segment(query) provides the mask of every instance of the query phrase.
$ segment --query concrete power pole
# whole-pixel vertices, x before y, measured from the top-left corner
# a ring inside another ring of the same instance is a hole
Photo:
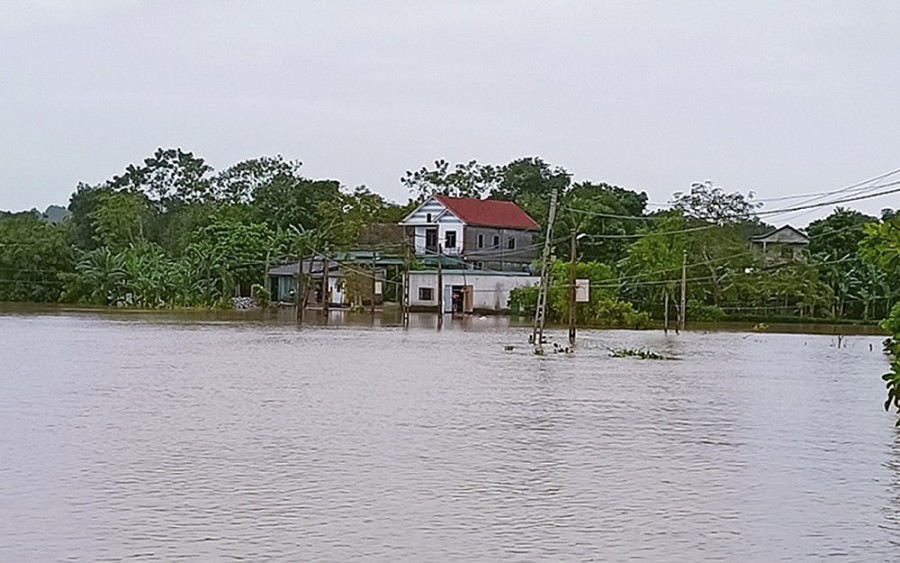
[[[372,291],[370,309],[371,314],[374,320],[375,314],[375,299],[377,287],[376,264],[376,254],[374,250],[372,252],[371,266],[372,282]]]
[[[443,283],[442,260],[442,247],[440,243],[438,243],[437,250],[437,256],[438,260],[437,265],[437,317],[438,329],[442,329],[444,309],[443,300]]]
[[[552,231],[555,218],[558,192],[554,189],[551,196],[545,243],[542,258],[542,265],[540,287],[532,337],[535,354],[543,354],[543,333],[545,322],[547,295],[549,287],[551,264]]]
[[[681,282],[681,304],[679,314],[679,328],[681,331],[685,331],[686,319],[686,306],[687,298],[686,294],[687,284],[686,270],[687,260],[687,251],[685,248],[683,251],[682,275]]]
[[[571,229],[570,254],[569,281],[569,291],[568,320],[569,324],[568,333],[569,347],[574,348],[576,336],[576,299],[577,295],[576,286],[576,268],[577,242],[576,229]]]
[[[411,262],[410,257],[410,248],[409,241],[406,239],[404,246],[404,270],[402,304],[403,326],[408,328],[409,324],[410,310],[411,306],[410,285],[411,280],[410,277]]]

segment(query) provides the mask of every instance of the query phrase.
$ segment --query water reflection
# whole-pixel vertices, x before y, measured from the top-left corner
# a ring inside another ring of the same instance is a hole
[[[439,334],[435,315],[414,315],[406,331],[397,318],[340,312],[298,328],[287,310],[266,313],[197,315],[117,313],[0,314],[0,561],[125,559],[433,560],[793,560],[800,559],[889,560],[895,557],[900,531],[900,442],[891,416],[882,412],[884,360],[877,337],[853,336],[837,349],[832,336],[704,332],[665,336],[660,332],[580,331],[577,354],[535,357],[527,344],[530,325],[498,317],[447,318]],[[609,358],[612,347],[645,347],[676,358],[673,362]],[[551,340],[565,341],[565,331],[550,330]]]

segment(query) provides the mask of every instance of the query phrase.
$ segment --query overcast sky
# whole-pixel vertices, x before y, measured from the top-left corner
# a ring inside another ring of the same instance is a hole
[[[576,180],[604,181],[648,193],[652,202],[665,202],[693,181],[711,179],[728,190],[753,191],[761,198],[836,189],[900,166],[900,2],[811,2],[462,0],[353,1],[4,1],[0,11],[0,209],[20,209],[66,203],[77,182],[99,183],[162,147],[183,147],[220,169],[244,159],[277,153],[303,162],[307,177],[337,179],[348,186],[364,184],[394,200],[406,201],[401,174],[439,159],[502,164],[522,156],[539,156],[572,172]],[[868,212],[900,205],[897,194],[857,205]],[[802,225],[815,214],[796,219]]]

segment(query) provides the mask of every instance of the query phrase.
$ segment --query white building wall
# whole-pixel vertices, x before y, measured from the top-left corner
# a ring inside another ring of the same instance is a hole
[[[444,310],[450,313],[451,305],[451,287],[471,285],[473,289],[473,307],[477,310],[501,311],[509,308],[509,295],[511,290],[518,287],[539,285],[540,278],[536,276],[521,276],[487,275],[452,273],[444,273],[443,280]],[[437,307],[437,298],[438,292],[436,272],[414,272],[410,272],[410,303],[412,307]],[[420,288],[432,288],[432,299],[427,301],[420,299]]]
[[[426,230],[432,228],[438,228],[438,243],[442,245],[444,253],[453,255],[462,253],[463,249],[464,223],[449,211],[436,200],[432,198],[427,201],[419,208],[407,217],[401,224],[405,226],[414,227],[415,237],[415,251],[417,255],[424,255],[426,251]],[[445,245],[446,233],[451,230],[456,231],[456,244],[449,248]],[[431,221],[427,220],[430,213]]]

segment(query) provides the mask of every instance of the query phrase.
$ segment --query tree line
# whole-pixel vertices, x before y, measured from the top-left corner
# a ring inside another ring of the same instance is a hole
[[[804,227],[810,241],[804,259],[771,262],[750,250],[749,238],[773,229],[760,218],[769,215],[752,197],[703,182],[675,194],[666,206],[650,211],[647,194],[604,183],[572,181],[569,171],[532,156],[501,165],[436,161],[433,166],[406,172],[400,180],[412,197],[404,204],[390,201],[364,186],[348,189],[337,180],[304,178],[300,162],[277,156],[245,160],[218,172],[193,153],[175,149],[158,149],[152,156],[97,185],[78,184],[68,203],[68,217],[56,223],[35,212],[0,213],[0,301],[64,302],[143,307],[213,307],[227,304],[232,295],[254,290],[264,299],[267,267],[313,253],[354,248],[367,226],[396,223],[428,196],[438,193],[461,197],[493,198],[514,201],[541,224],[547,220],[551,192],[558,192],[560,204],[552,245],[556,254],[547,311],[551,320],[563,320],[568,300],[568,249],[573,235],[578,237],[577,277],[591,280],[591,299],[577,308],[580,324],[642,328],[665,317],[676,301],[683,267],[688,280],[687,305],[692,320],[885,320],[881,323],[891,336],[884,345],[891,358],[891,371],[883,376],[889,393],[884,408],[900,407],[900,216],[886,209],[879,218],[842,207]],[[536,289],[514,291],[512,304],[527,311],[534,308]]]
[[[560,201],[552,244],[559,261],[567,261],[572,233],[578,236],[578,275],[591,281],[593,301],[578,308],[581,323],[640,327],[665,317],[667,300],[674,309],[685,255],[688,284],[687,301],[691,320],[871,320],[887,317],[900,298],[899,264],[883,257],[896,241],[889,236],[900,220],[890,213],[875,218],[844,207],[804,227],[810,239],[807,258],[771,264],[750,250],[749,238],[773,229],[761,219],[760,204],[748,196],[703,181],[673,195],[667,205],[651,210],[646,193],[592,181],[573,182],[569,171],[532,156],[501,165],[439,162],[406,173],[399,179],[411,194],[407,203],[391,202],[365,186],[349,189],[336,180],[305,178],[300,162],[277,156],[245,160],[218,172],[195,154],[177,149],[158,149],[152,156],[97,185],[79,184],[69,199],[67,219],[55,224],[32,213],[4,214],[0,220],[0,300],[65,302],[161,307],[213,307],[253,288],[263,293],[266,268],[315,251],[353,249],[371,224],[395,223],[431,194],[511,200],[542,224],[548,215],[550,195],[555,189]],[[554,266],[549,318],[561,321],[566,310],[567,270],[561,263]],[[534,298],[527,289],[513,295],[517,306],[528,311]],[[535,236],[535,245],[542,244],[542,232]]]

